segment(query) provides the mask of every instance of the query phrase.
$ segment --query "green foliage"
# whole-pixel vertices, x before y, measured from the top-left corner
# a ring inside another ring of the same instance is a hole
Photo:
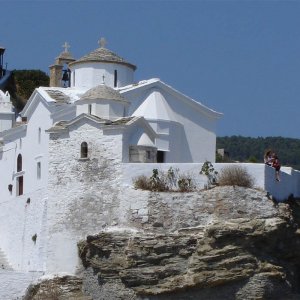
[[[271,149],[278,154],[280,160],[282,165],[289,166],[294,168],[300,170],[300,140],[298,139],[279,137],[268,137],[264,138],[262,137],[254,138],[250,137],[234,136],[217,137],[217,149],[222,148],[229,152],[230,160],[233,161],[245,162],[252,161],[253,158],[256,158],[256,162],[263,163],[263,159],[264,153],[266,149]]]
[[[41,70],[13,70],[12,75],[6,87],[10,94],[14,105],[18,111],[22,110],[25,105],[27,101],[30,97],[34,90],[36,88],[40,86],[49,86],[49,76]]]
[[[160,171],[157,169],[153,169],[152,174],[149,178],[143,175],[139,176],[133,180],[134,187],[138,189],[154,191],[159,192],[173,191],[186,192],[190,192],[194,190],[195,186],[194,181],[191,175],[181,174],[179,173],[179,169],[174,170],[171,166],[167,172]]]
[[[166,177],[159,173],[158,169],[153,169],[153,173],[151,177],[150,178],[150,186],[152,191],[159,191],[157,192],[168,191],[169,189],[169,188],[166,181]]]
[[[248,172],[246,168],[239,166],[231,165],[227,167],[226,167],[221,170],[219,175],[218,178],[218,182],[219,186],[240,186],[244,187],[251,188],[254,186],[254,179]]]
[[[214,168],[211,162],[207,161],[206,160],[202,166],[201,171],[199,172],[201,175],[205,175],[207,177],[208,181],[207,187],[209,188],[217,183],[217,177],[218,173]]]
[[[178,180],[177,182],[179,191],[182,192],[190,192],[194,190],[195,189],[195,185],[194,185],[192,177],[188,175],[181,175]]]
[[[256,157],[252,155],[252,156],[249,157],[247,161],[251,163],[257,163],[258,161]]]

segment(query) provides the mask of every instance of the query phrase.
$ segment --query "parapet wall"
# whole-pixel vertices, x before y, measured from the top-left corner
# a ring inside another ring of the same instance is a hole
[[[247,169],[250,175],[252,175],[255,181],[254,184],[256,188],[262,189],[270,193],[277,201],[283,201],[292,195],[295,197],[300,197],[300,172],[289,167],[282,167],[280,174],[280,183],[275,180],[275,169],[264,164],[250,163],[214,163],[213,165],[215,170],[219,172],[224,168],[233,165],[241,166]],[[136,164],[132,163],[122,164],[123,184],[128,186],[132,186],[134,178],[141,175],[150,176],[152,175],[152,170],[155,169],[166,172],[172,167],[174,169],[178,168],[181,175],[182,174],[192,174],[196,184],[200,189],[204,188],[207,183],[207,177],[199,174],[203,164],[199,163],[143,163]]]

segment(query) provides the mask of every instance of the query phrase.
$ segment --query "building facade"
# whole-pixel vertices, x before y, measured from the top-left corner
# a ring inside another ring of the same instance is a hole
[[[66,271],[74,274],[76,267],[76,239],[83,238],[86,234],[98,231],[104,226],[126,219],[126,201],[120,202],[124,193],[120,187],[122,179],[122,165],[130,163],[201,163],[207,160],[215,162],[216,126],[221,114],[212,110],[178,91],[156,78],[135,82],[134,77],[135,66],[106,48],[102,38],[99,48],[77,60],[73,58],[65,43],[65,49],[50,67],[50,87],[40,87],[35,90],[21,113],[22,118],[15,120],[8,94],[0,93],[0,235],[0,246],[14,270],[54,273]],[[72,262],[62,261],[60,253],[73,253]]]

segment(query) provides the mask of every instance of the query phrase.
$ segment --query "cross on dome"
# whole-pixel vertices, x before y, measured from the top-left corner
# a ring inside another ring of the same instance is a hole
[[[64,52],[67,53],[68,51],[69,53],[68,48],[70,48],[70,44],[69,46],[68,42],[66,42],[61,46],[64,48]]]
[[[101,38],[98,42],[101,48],[105,48],[105,47],[107,43],[106,39],[103,37],[101,37]]]

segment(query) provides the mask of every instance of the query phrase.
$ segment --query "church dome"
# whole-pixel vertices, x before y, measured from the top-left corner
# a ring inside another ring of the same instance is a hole
[[[124,65],[131,68],[131,69],[136,70],[136,66],[126,61],[122,58],[113,52],[101,46],[101,47],[95,50],[75,61],[69,64],[72,66],[79,63],[94,62],[114,63]]]
[[[112,88],[105,85],[106,84],[102,84],[90,89],[86,92],[80,97],[80,100],[111,100],[128,103],[128,102],[120,93]]]

